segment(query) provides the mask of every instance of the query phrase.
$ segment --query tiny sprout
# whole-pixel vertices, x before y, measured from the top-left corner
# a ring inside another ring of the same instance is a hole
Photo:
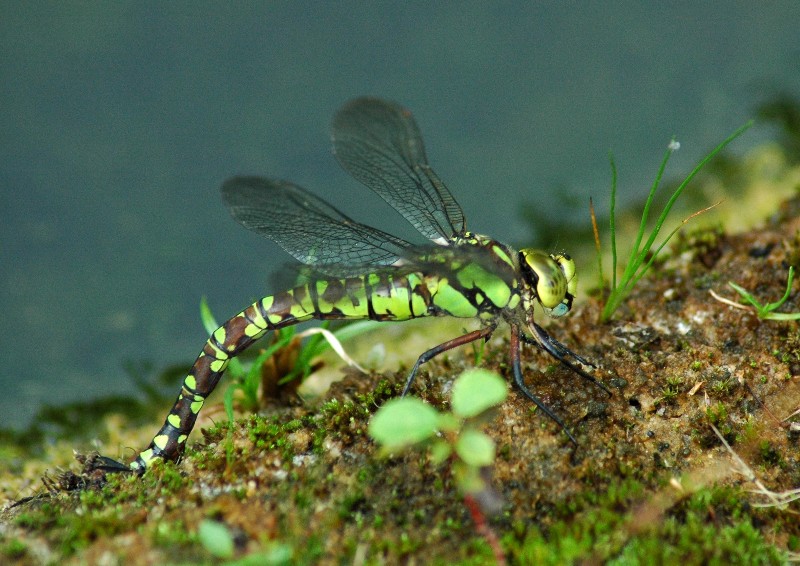
[[[743,299],[752,305],[752,307],[735,302],[720,296],[710,289],[710,294],[717,300],[732,307],[744,310],[754,310],[759,318],[769,320],[800,320],[800,312],[788,313],[781,313],[773,312],[785,303],[790,294],[794,276],[794,267],[790,266],[788,274],[786,289],[784,294],[781,299],[775,302],[770,302],[762,304],[750,293],[745,289],[733,282],[728,283]]]
[[[223,403],[228,419],[232,422],[234,418],[234,396],[238,390],[243,394],[241,404],[244,410],[256,411],[260,405],[259,392],[262,380],[262,369],[265,363],[286,348],[290,348],[293,342],[307,338],[299,347],[293,369],[281,377],[278,384],[282,385],[296,378],[305,379],[313,369],[312,360],[330,348],[347,364],[364,373],[369,373],[346,354],[341,342],[369,331],[377,324],[373,321],[364,321],[339,328],[335,333],[328,330],[326,322],[321,328],[312,328],[298,333],[294,327],[281,329],[275,336],[273,343],[260,353],[246,369],[240,358],[230,358],[228,369],[231,383],[224,393]],[[204,296],[200,304],[200,314],[203,325],[209,334],[213,334],[219,326]]]
[[[506,399],[508,387],[505,381],[496,373],[483,369],[474,369],[463,372],[454,382],[451,403],[452,412],[441,413],[421,400],[411,397],[390,400],[375,413],[368,426],[368,434],[381,445],[380,454],[387,455],[411,447],[427,448],[434,463],[441,463],[449,460],[459,488],[464,493],[475,493],[486,488],[481,470],[492,465],[496,456],[496,447],[494,441],[480,429],[495,408]]]

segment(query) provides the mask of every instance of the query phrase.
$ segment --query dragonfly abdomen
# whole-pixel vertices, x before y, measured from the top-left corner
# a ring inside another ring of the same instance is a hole
[[[232,358],[241,353],[268,332],[312,319],[328,320],[369,319],[380,321],[400,321],[435,314],[430,308],[431,295],[420,274],[411,273],[406,275],[370,274],[360,277],[314,281],[277,294],[260,299],[230,319],[212,333],[184,381],[180,392],[162,427],[145,450],[131,464],[132,469],[142,473],[155,457],[175,461],[182,453],[188,436],[207,397],[212,393]]]

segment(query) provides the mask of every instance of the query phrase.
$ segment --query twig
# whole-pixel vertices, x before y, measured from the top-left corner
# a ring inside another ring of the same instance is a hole
[[[507,563],[505,554],[496,535],[489,525],[478,501],[470,494],[464,494],[464,500],[477,530],[484,538],[492,549],[497,566],[505,566]]]
[[[752,307],[739,303],[723,297],[713,291],[715,290],[709,289],[709,293],[718,301],[731,307],[747,311],[752,311],[753,309]]]
[[[730,454],[734,462],[734,470],[756,486],[756,489],[748,490],[752,493],[762,495],[770,501],[765,503],[757,502],[751,504],[755,507],[778,507],[782,508],[794,501],[800,500],[800,488],[782,492],[775,492],[769,489],[760,481],[752,470],[731,447],[720,432],[713,423],[709,423],[714,432]],[[789,509],[788,512],[795,514],[800,514]]]

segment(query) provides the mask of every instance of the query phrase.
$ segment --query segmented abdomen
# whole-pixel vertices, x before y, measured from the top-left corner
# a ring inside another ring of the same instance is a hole
[[[186,441],[206,398],[212,393],[232,358],[239,354],[268,332],[310,319],[339,319],[406,320],[435,313],[431,310],[432,296],[428,286],[432,282],[419,274],[413,273],[401,276],[371,274],[360,277],[337,280],[320,280],[259,300],[226,322],[211,335],[183,383],[182,389],[163,425],[150,444],[130,465],[133,470],[142,473],[155,457],[174,461],[182,454]]]

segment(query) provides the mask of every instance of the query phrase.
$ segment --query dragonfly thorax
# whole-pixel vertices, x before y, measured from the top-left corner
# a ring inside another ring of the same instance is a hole
[[[577,279],[574,261],[567,254],[548,254],[537,249],[526,248],[519,251],[519,262],[524,280],[534,293],[536,298],[550,316],[559,317],[570,311],[577,288]]]

